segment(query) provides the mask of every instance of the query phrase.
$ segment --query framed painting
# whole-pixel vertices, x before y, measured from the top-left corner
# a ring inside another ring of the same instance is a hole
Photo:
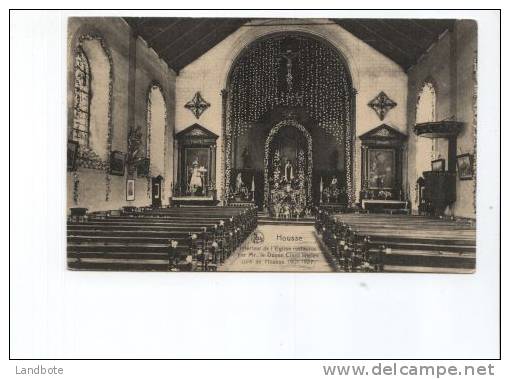
[[[78,141],[68,140],[67,147],[67,170],[70,171],[75,171],[76,169],[76,164],[79,146]]]
[[[366,165],[367,173],[368,187],[371,189],[393,189],[395,185],[395,177],[396,173],[395,166],[396,165],[395,158],[395,149],[382,149],[372,148],[368,150],[367,159],[367,167]]]
[[[431,162],[431,171],[433,171],[440,172],[445,171],[445,159],[437,159],[432,161]]]
[[[136,166],[137,174],[138,177],[145,177],[149,176],[150,160],[149,158],[143,158],[138,161]]]
[[[209,182],[210,166],[210,149],[207,147],[185,147],[184,161],[185,177],[184,175],[186,192],[190,196],[203,196],[207,195],[207,187]]]
[[[126,200],[129,201],[134,201],[135,199],[135,180],[133,179],[128,179],[126,182]]]
[[[473,178],[473,158],[471,154],[467,153],[468,154],[462,154],[457,156],[457,165],[458,175],[460,180],[472,180]]]
[[[124,175],[125,163],[125,155],[123,152],[117,151],[112,151],[110,159],[110,174],[119,176],[123,176]]]

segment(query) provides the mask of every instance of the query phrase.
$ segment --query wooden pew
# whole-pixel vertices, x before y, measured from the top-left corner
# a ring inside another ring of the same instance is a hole
[[[316,218],[316,228],[321,233],[326,244],[336,259],[341,270],[353,271],[366,269],[380,271],[385,267],[386,271],[391,270],[398,271],[415,270],[421,272],[429,271],[434,272],[439,269],[445,272],[448,268],[452,272],[463,272],[475,269],[476,231],[471,222],[446,220],[422,216],[369,214],[342,214],[332,215],[319,209]]]
[[[215,269],[249,234],[256,226],[256,210],[243,208],[209,207],[202,209],[189,209],[182,207],[177,210],[171,209],[148,210],[124,212],[103,212],[89,215],[78,222],[68,221],[68,257],[69,267],[78,269],[153,270],[183,269],[183,261],[192,268],[204,270]],[[177,246],[172,247],[172,240]],[[189,262],[190,255],[193,259]]]

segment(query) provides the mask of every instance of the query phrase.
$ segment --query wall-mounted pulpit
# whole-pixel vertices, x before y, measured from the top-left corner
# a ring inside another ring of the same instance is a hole
[[[420,179],[423,189],[420,188],[419,211],[425,213],[437,215],[442,215],[447,207],[453,204],[456,200],[456,169],[457,137],[463,127],[463,123],[453,120],[443,120],[443,121],[419,123],[415,125],[414,131],[417,136],[424,138],[437,139],[437,138],[446,139],[448,143],[447,170],[442,169],[431,171],[423,172],[423,180]]]
[[[361,159],[362,163],[362,175],[360,197],[360,201],[362,208],[368,211],[408,211],[407,203],[403,197],[402,184],[402,162],[407,135],[404,134],[386,124],[382,124],[360,136],[362,155]]]
[[[178,173],[177,180],[173,186],[173,195],[171,201],[173,205],[186,204],[199,204],[208,205],[217,203],[216,194],[216,143],[218,136],[204,127],[198,124],[194,124],[178,133],[175,137],[178,144]]]

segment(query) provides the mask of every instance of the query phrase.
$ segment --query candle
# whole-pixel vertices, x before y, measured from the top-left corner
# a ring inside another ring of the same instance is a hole
[[[320,186],[320,190],[322,193],[323,189],[323,179],[321,176]]]
[[[255,187],[254,176],[252,178],[251,189],[252,193],[253,192],[255,191]]]

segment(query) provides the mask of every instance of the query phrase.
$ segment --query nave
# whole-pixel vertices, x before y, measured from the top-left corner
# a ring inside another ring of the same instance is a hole
[[[312,225],[260,225],[254,233],[254,238],[249,238],[232,254],[219,271],[290,272],[332,272],[333,268],[327,260],[317,234]],[[257,240],[256,236],[263,236],[263,241]]]
[[[447,220],[425,216],[349,213],[331,213],[324,209],[316,209],[314,226],[309,223],[273,223],[266,219],[259,226],[256,209],[240,207],[178,207],[157,209],[141,208],[126,208],[120,211],[98,212],[85,216],[71,216],[68,221],[68,267],[72,269],[95,270],[182,271],[219,271],[332,272],[424,272],[469,273],[475,270],[476,232],[472,222]]]
[[[471,272],[475,269],[477,28],[473,20],[384,20],[383,38],[366,38],[366,29],[381,30],[381,19],[265,19],[95,18],[70,18],[68,26],[68,145],[67,149],[68,268],[89,270],[415,272]],[[292,248],[308,247],[314,256],[311,260],[294,259]],[[405,59],[394,51],[395,47],[415,52]],[[396,34],[396,29],[411,39],[411,46]],[[228,25],[220,37],[215,32]],[[284,234],[297,239],[283,241]]]

